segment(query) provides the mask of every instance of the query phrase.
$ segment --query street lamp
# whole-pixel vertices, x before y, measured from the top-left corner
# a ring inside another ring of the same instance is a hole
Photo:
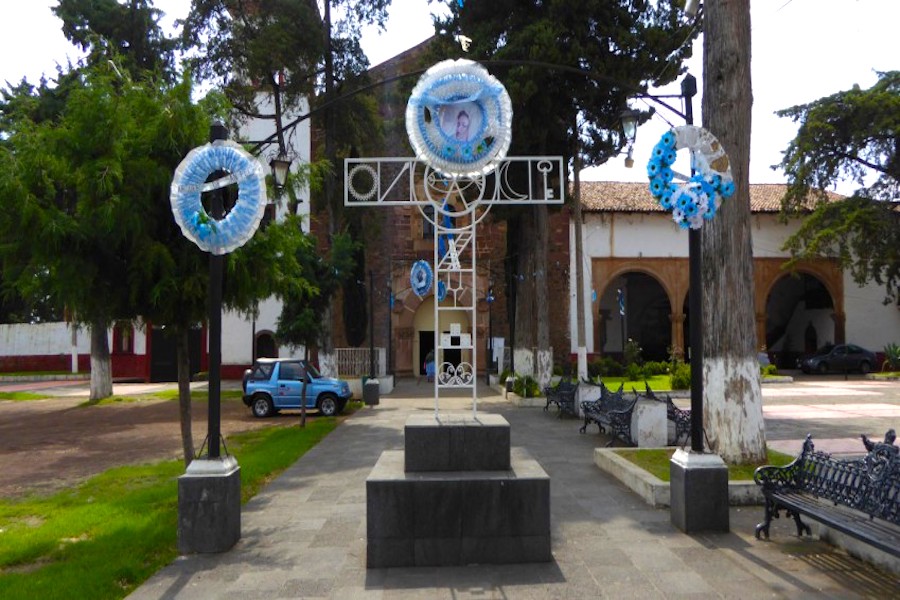
[[[492,305],[495,299],[493,292],[492,282],[489,286],[485,300],[488,305],[489,327],[488,334],[487,355],[486,384],[490,386],[490,374],[493,363],[493,347],[492,324]]]
[[[284,153],[279,153],[275,158],[271,159],[270,166],[274,181],[275,188],[279,191],[283,190],[286,184],[288,175],[292,162]]]
[[[627,155],[625,159],[625,168],[632,168],[634,164],[633,153],[633,146],[636,139],[637,129],[639,119],[641,112],[634,109],[629,109],[622,112],[620,116],[624,136],[627,142]]]
[[[701,230],[690,228],[689,233],[689,312],[691,319],[689,337],[691,372],[691,450],[697,452],[703,453],[703,386],[702,369],[704,356],[702,338],[701,289],[702,284],[701,267]],[[681,81],[681,94],[656,96],[644,94],[638,97],[648,99],[664,107],[684,119],[686,125],[693,125],[693,111],[692,100],[697,92],[696,78],[688,72]],[[637,111],[624,111],[621,116],[623,131],[631,147],[636,138]],[[680,98],[684,104],[684,112],[680,111],[665,102],[663,98]]]

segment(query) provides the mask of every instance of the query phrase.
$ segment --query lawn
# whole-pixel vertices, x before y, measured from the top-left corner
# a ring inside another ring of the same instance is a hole
[[[669,478],[670,460],[676,448],[636,449],[630,449],[624,448],[615,450],[621,456],[663,481],[668,482]],[[755,469],[763,464],[769,465],[782,466],[787,464],[794,460],[795,456],[785,454],[768,448],[768,461],[759,465],[728,465],[729,473],[729,480],[733,481],[744,480],[752,480]]]
[[[34,496],[18,500],[0,500],[0,597],[5,600],[70,598],[115,599],[124,597],[159,569],[177,557],[177,477],[184,473],[183,462],[175,460],[146,465],[118,467],[92,478],[76,488],[47,496]],[[303,430],[295,425],[275,426],[230,436],[227,449],[237,458],[241,468],[242,502],[246,501],[338,426],[339,418],[312,418]]]
[[[624,385],[625,392],[631,392],[633,388],[642,394],[646,390],[645,383],[649,385],[652,391],[657,392],[672,391],[670,375],[664,374],[651,377],[646,379],[636,380],[629,380],[624,377],[615,377],[609,376],[601,378],[603,383],[608,389],[614,391],[619,389],[620,385]]]

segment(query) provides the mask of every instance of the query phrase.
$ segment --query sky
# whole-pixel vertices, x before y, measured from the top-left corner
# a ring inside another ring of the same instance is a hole
[[[857,85],[866,89],[877,81],[876,71],[900,70],[900,45],[896,26],[900,21],[900,3],[895,0],[755,0],[751,1],[753,102],[750,183],[784,183],[784,174],[772,169],[797,131],[796,123],[774,115],[775,110],[810,102]],[[19,82],[24,75],[36,82],[42,73],[55,74],[55,65],[78,57],[78,52],[61,34],[61,23],[50,10],[57,0],[0,0],[6,18],[0,20],[0,82]],[[433,33],[431,12],[445,10],[444,3],[421,0],[393,0],[386,32],[367,28],[362,44],[373,66],[428,38]],[[658,108],[657,116],[639,128],[634,154],[635,168],[625,169],[623,157],[614,158],[601,167],[585,169],[583,180],[646,181],[645,168],[652,146],[671,125],[680,125],[680,118]],[[164,27],[187,14],[190,0],[155,0],[154,5],[165,13]],[[702,38],[695,41],[694,56],[686,65],[697,80],[702,92]],[[694,100],[695,123],[702,123],[700,94]],[[652,93],[677,94],[681,90],[677,83]],[[853,188],[849,185],[838,186],[837,191],[848,194]],[[647,105],[634,101],[635,108],[647,109]]]

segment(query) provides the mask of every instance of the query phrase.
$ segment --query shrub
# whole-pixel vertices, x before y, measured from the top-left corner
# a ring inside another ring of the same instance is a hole
[[[588,373],[591,378],[610,376],[617,377],[624,374],[624,370],[621,364],[611,357],[605,356],[589,363],[588,368]]]
[[[673,390],[686,390],[690,388],[691,378],[691,366],[678,360],[673,367],[671,373],[671,386]]]
[[[627,366],[634,364],[640,365],[642,362],[642,349],[637,342],[630,338],[626,342],[624,349],[624,364]]]
[[[885,363],[891,371],[895,371],[900,370],[900,345],[891,343],[884,347]]]
[[[649,377],[667,374],[670,369],[670,363],[663,361],[649,361],[643,364],[645,376]]]
[[[513,392],[522,397],[536,397],[541,395],[541,391],[538,383],[532,376],[517,376],[517,377],[513,386]]]
[[[639,381],[644,379],[644,372],[641,366],[636,363],[630,363],[625,369],[625,376],[628,381]]]
[[[772,376],[777,375],[777,368],[774,364],[770,364],[765,366],[761,366],[761,374],[764,376]]]

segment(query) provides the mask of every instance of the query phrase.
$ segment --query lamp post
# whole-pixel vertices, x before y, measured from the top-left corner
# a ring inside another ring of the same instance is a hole
[[[702,284],[701,267],[701,230],[691,228],[689,232],[689,311],[691,318],[689,338],[691,373],[691,449],[695,452],[703,452],[703,360],[701,288]],[[694,125],[692,101],[697,92],[696,78],[688,72],[681,81],[681,95],[643,95],[639,97],[651,100],[673,112],[684,119],[686,125]],[[631,156],[631,149],[636,138],[639,111],[628,110],[621,114],[623,132],[629,143],[629,154],[625,164]],[[683,113],[662,100],[665,98],[681,98],[684,104]]]
[[[490,374],[493,361],[493,347],[492,324],[492,305],[495,299],[493,293],[493,288],[492,283],[489,286],[485,299],[488,305],[488,312],[489,322],[487,346],[487,357],[486,380],[486,384],[490,386]]]

